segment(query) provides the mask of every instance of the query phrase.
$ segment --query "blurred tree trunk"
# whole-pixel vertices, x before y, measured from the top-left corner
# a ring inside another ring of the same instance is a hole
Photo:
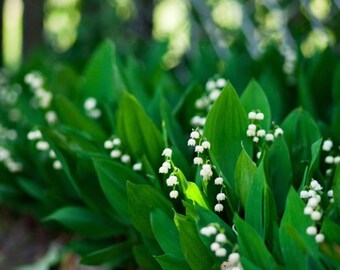
[[[136,33],[138,37],[144,40],[151,40],[152,38],[153,21],[153,17],[154,1],[150,0],[136,0],[135,3],[137,12],[136,17],[134,24],[136,24],[134,26]]]
[[[23,0],[24,4],[23,37],[23,54],[25,58],[30,52],[43,44],[43,30],[44,8],[44,0]]]
[[[0,0],[0,67],[4,66],[3,65],[3,10],[4,0]]]

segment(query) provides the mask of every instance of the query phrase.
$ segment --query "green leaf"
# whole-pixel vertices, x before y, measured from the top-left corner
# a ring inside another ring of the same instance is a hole
[[[236,242],[236,235],[232,228],[214,212],[198,205],[194,205],[196,206],[192,206],[192,210],[194,213],[196,224],[197,230],[199,233],[201,229],[209,224],[214,223],[219,224],[219,225],[226,235],[228,239],[232,242]],[[199,234],[201,241],[207,246],[205,247],[210,247],[211,243],[211,239],[201,234]]]
[[[253,182],[254,177],[256,173],[256,165],[249,156],[245,150],[242,150],[237,161],[235,171],[235,190],[238,197],[241,201],[242,206],[245,208],[246,204],[246,200],[247,200],[250,189]]]
[[[323,221],[321,230],[325,237],[327,239],[333,243],[334,243],[340,246],[340,228],[339,224],[336,223],[330,219],[326,217],[325,217]],[[339,260],[340,262],[340,258],[339,256]]]
[[[209,253],[210,252],[201,241],[197,231],[195,223],[191,221],[187,218],[176,214],[175,219],[177,224],[180,237],[180,241],[185,259],[188,264],[192,269],[199,270],[205,270],[210,269],[213,265],[213,261]]]
[[[292,167],[288,148],[284,138],[281,136],[277,138],[269,149],[268,162],[269,166],[268,167],[269,173],[268,182],[271,189],[273,193],[277,209],[279,216],[282,215],[285,207],[285,203],[288,192],[291,185],[292,179]]]
[[[153,167],[158,169],[162,161],[161,154],[164,146],[161,133],[147,115],[141,106],[134,97],[128,94],[124,94],[121,101],[117,118],[117,131],[118,135],[126,146],[129,152],[137,159],[141,159],[145,155],[152,165]]]
[[[185,260],[178,258],[178,257],[171,254],[163,254],[165,255],[157,256],[155,257],[161,266],[163,270],[175,270],[173,269],[180,270],[189,270],[191,269],[188,265]]]
[[[193,101],[199,99],[202,95],[203,91],[202,86],[197,84],[194,84],[189,86],[186,90],[180,97],[180,99],[174,111],[175,116],[178,122],[179,123],[184,127],[190,127],[191,118],[196,114],[197,110]],[[186,132],[190,132],[190,129],[187,129]]]
[[[246,113],[247,113],[253,110],[259,110],[263,113],[265,117],[263,121],[261,122],[261,126],[266,129],[269,129],[271,124],[271,112],[269,103],[265,94],[261,87],[255,80],[251,80],[250,82],[243,93],[241,97],[241,102],[243,106]]]
[[[43,136],[50,144],[55,151],[59,160],[61,160],[63,167],[63,169],[72,184],[84,202],[92,208],[96,209],[99,211],[104,211],[112,217],[112,209],[107,201],[98,181],[91,159],[94,154],[92,153],[99,150],[94,146],[90,140],[86,140],[82,137],[77,135],[73,132],[53,129],[42,129]],[[74,190],[66,190],[64,192],[70,192]]]
[[[83,91],[87,96],[94,97],[102,102],[109,102],[118,101],[123,92],[126,91],[126,87],[123,82],[120,72],[117,66],[117,62],[116,57],[115,48],[112,42],[108,41],[104,41],[95,51],[86,67],[84,74],[85,80],[84,79]]]
[[[100,265],[106,263],[110,263],[110,265],[117,265],[122,261],[132,256],[132,242],[130,241],[126,241],[126,242],[115,244],[111,246],[105,248],[91,253],[83,257],[82,258],[80,262],[81,264],[90,265]]]
[[[100,127],[97,123],[89,119],[79,111],[77,107],[71,102],[63,96],[58,96],[54,98],[55,106],[59,118],[62,123],[71,127],[85,132],[95,140],[100,141],[104,141],[107,137],[104,131]]]
[[[238,235],[238,241],[241,258],[243,256],[253,264],[261,269],[276,269],[279,267],[274,259],[270,253],[267,249],[262,239],[258,233],[254,229],[254,228],[244,221],[236,214],[234,217],[234,223],[237,229]]]
[[[178,149],[184,150],[189,149],[187,146],[187,142],[188,136],[183,133],[183,131],[176,120],[172,113],[169,105],[167,101],[163,98],[161,101],[161,112],[162,118],[165,123],[166,131],[167,129],[167,134],[172,144],[177,146]],[[185,150],[184,155],[185,153],[188,158],[190,152]]]
[[[307,227],[313,225],[313,222],[309,216],[303,214],[305,205],[299,197],[295,190],[291,188],[288,194],[284,215],[281,222],[280,231],[280,238],[281,248],[285,263],[288,269],[294,268],[295,269],[307,269],[307,264],[306,256],[310,255],[315,258],[319,257],[318,245],[315,241],[314,237],[307,235],[306,231]]]
[[[338,165],[335,172],[333,180],[333,184],[334,202],[335,206],[338,214],[340,215],[340,165]]]
[[[27,194],[28,194],[34,198],[39,201],[44,201],[44,190],[42,186],[31,180],[33,179],[27,179],[21,178],[17,181],[19,185]]]
[[[336,69],[333,76],[332,93],[332,100],[334,105],[332,115],[332,125],[331,127],[334,139],[335,138],[340,138],[340,63],[338,63],[336,67]],[[336,139],[338,144],[339,143],[340,143],[339,139]]]
[[[311,145],[311,153],[312,157],[310,165],[308,168],[308,179],[311,179],[313,175],[313,174],[318,168],[320,155],[321,151],[322,139],[320,139]]]
[[[128,181],[127,184],[127,189],[128,205],[129,215],[133,225],[138,231],[146,237],[153,239],[154,237],[150,221],[150,214],[152,210],[157,209],[161,210],[170,217],[173,216],[171,203],[160,193],[155,189],[147,185],[135,184]]]
[[[207,117],[206,123],[204,127],[204,135],[211,144],[211,148],[210,152],[212,161],[227,179],[231,187],[234,189],[234,174],[236,163],[242,149],[242,143],[244,148],[248,153],[252,153],[252,142],[246,136],[247,124],[247,117],[241,104],[236,92],[229,82],[228,83],[212,107]]]
[[[250,188],[248,197],[246,202],[245,217],[246,222],[252,226],[257,232],[260,235],[264,238],[264,211],[263,207],[264,203],[264,192],[266,180],[266,177],[264,173],[263,160],[257,169],[252,183]]]
[[[174,255],[177,259],[184,259],[182,250],[180,245],[179,238],[179,233],[173,219],[159,209],[156,209],[152,211],[150,216],[151,220],[151,224],[154,235],[158,243],[164,252]]]
[[[154,270],[161,270],[161,268],[157,261],[156,260],[150,253],[145,245],[135,245],[133,248],[133,253],[136,261],[139,266],[143,268],[141,269]]]
[[[108,159],[94,158],[93,160],[95,169],[102,189],[108,201],[113,208],[119,215],[122,222],[126,224],[130,224],[128,209],[128,204],[126,186],[126,182],[129,181],[136,183],[141,183],[145,184],[146,182],[141,176],[126,166]]]
[[[84,207],[68,206],[57,210],[50,215],[43,219],[43,221],[55,221],[60,223],[67,228],[73,232],[90,238],[100,238],[113,236],[123,232],[125,229],[117,224],[113,224],[108,220],[102,216]]]
[[[317,125],[308,113],[300,108],[298,108],[289,114],[282,124],[282,127],[284,131],[284,136],[286,140],[290,153],[293,171],[293,183],[294,187],[299,188],[302,179],[304,174],[305,168],[311,163],[312,157],[311,148],[313,144],[321,138],[321,135]]]
[[[188,182],[188,186],[185,193],[186,198],[191,200],[201,206],[207,209],[209,209],[209,208],[200,190],[196,184],[192,182]]]

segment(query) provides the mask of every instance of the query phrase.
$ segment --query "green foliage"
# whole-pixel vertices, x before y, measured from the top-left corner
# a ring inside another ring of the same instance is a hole
[[[251,153],[251,144],[246,138],[245,132],[247,124],[246,115],[244,110],[234,89],[230,83],[228,83],[208,114],[206,123],[204,127],[204,136],[212,143],[211,154],[212,162],[217,166],[221,173],[226,177],[229,184],[234,189],[234,168],[242,148]]]

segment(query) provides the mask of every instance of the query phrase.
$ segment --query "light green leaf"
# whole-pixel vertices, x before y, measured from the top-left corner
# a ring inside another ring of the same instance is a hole
[[[209,208],[200,190],[196,184],[192,182],[188,182],[188,186],[185,193],[186,198],[191,200],[196,203],[207,209],[209,209]]]
[[[247,117],[241,104],[236,92],[230,83],[228,83],[212,107],[207,117],[206,123],[204,127],[204,136],[210,141],[211,145],[210,153],[213,162],[226,178],[232,188],[234,189],[234,174],[236,163],[242,149],[242,144],[247,153],[252,153],[252,142],[246,137],[247,123],[248,125]]]

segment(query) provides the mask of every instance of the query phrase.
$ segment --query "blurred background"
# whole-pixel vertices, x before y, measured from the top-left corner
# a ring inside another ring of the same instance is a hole
[[[274,47],[284,58],[284,69],[286,73],[292,73],[297,52],[308,58],[332,45],[339,53],[338,39],[339,41],[340,0],[334,0],[258,0],[252,1],[230,0],[162,0],[152,1],[142,0],[138,1],[130,0],[1,0],[1,43],[2,49],[1,64],[13,71],[18,69],[22,63],[39,54],[52,55],[75,66],[81,67],[99,42],[106,38],[114,39],[120,54],[127,55],[133,53],[142,57],[147,49],[151,48],[154,42],[162,54],[163,69],[174,69],[182,67],[182,71],[185,75],[186,60],[194,58],[201,54],[209,54],[213,61],[231,59],[235,52],[242,53],[246,56],[258,60],[269,47]]]

